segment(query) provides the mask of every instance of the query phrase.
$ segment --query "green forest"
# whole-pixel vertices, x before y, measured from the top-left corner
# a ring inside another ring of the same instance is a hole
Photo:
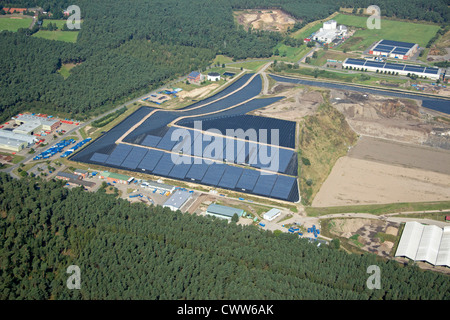
[[[0,177],[0,299],[185,299],[189,300],[204,299],[269,299],[273,300],[312,299],[352,299],[425,299],[448,300],[450,296],[450,282],[447,275],[421,270],[412,264],[405,266],[390,260],[383,260],[370,253],[362,255],[352,254],[327,246],[317,246],[290,234],[276,234],[250,226],[242,226],[212,217],[202,217],[138,203],[133,204],[105,193],[103,188],[96,192],[86,192],[80,188],[66,189],[61,181],[45,181],[33,178],[15,179],[1,172]],[[81,273],[81,290],[71,290],[66,287],[68,276],[66,272],[69,265],[78,265]],[[381,289],[371,290],[365,286],[368,278],[367,267],[375,264],[381,269]]]
[[[57,112],[81,119],[104,112],[114,104],[156,88],[167,81],[181,76],[193,70],[200,70],[210,65],[217,54],[222,54],[236,59],[271,57],[275,45],[285,40],[285,36],[275,32],[248,30],[234,23],[232,10],[247,8],[281,8],[299,20],[298,27],[315,20],[324,18],[343,7],[366,7],[371,4],[379,5],[383,15],[407,19],[418,19],[446,25],[450,21],[449,10],[444,0],[433,1],[423,0],[380,0],[376,1],[356,0],[219,0],[208,1],[208,5],[202,0],[79,0],[75,2],[50,0],[18,0],[14,1],[0,1],[0,7],[40,7],[55,14],[49,18],[62,19],[62,10],[73,4],[80,6],[83,23],[75,44],[29,36],[39,30],[36,25],[32,30],[20,29],[16,32],[4,31],[0,33],[0,111],[1,120],[5,120],[21,111],[28,110],[48,113]],[[66,80],[58,71],[64,63],[77,63]]]

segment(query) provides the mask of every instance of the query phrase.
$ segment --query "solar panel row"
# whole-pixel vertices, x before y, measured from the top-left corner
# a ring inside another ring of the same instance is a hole
[[[357,59],[352,59],[348,58],[345,63],[348,64],[353,65],[357,67],[371,67],[389,70],[403,71],[421,73],[438,74],[439,70],[438,68],[426,67],[414,66],[403,64],[388,63],[371,61],[367,60]]]
[[[292,157],[296,155],[295,150],[280,148],[276,146],[262,144],[252,141],[238,140],[228,137],[216,136],[209,134],[201,134],[199,131],[182,128],[178,128],[179,132],[175,132],[174,126],[163,137],[157,147],[164,147],[164,150],[176,152],[186,155],[193,155],[197,157],[202,157],[206,159],[225,161],[229,163],[242,164],[248,165],[262,169],[263,168],[277,172],[284,173]],[[179,141],[175,141],[172,149],[167,149],[171,144],[170,139]]]
[[[278,175],[274,173],[270,174],[256,170],[233,166],[228,164],[220,163],[207,164],[198,158],[194,163],[194,158],[182,155],[177,158],[177,155],[165,152],[160,150],[148,149],[121,144],[117,146],[110,156],[96,153],[91,157],[91,161],[137,171],[143,171],[147,173],[181,180],[192,181],[207,185],[228,189],[236,190],[289,201],[298,201],[298,190],[295,177]],[[110,157],[114,154],[114,161],[110,161]],[[123,156],[118,156],[120,153],[126,154]]]

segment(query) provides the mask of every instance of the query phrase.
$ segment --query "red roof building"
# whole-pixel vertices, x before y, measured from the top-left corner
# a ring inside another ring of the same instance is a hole
[[[22,14],[28,10],[25,8],[3,8],[4,11],[8,13],[8,12],[11,13],[18,13]]]

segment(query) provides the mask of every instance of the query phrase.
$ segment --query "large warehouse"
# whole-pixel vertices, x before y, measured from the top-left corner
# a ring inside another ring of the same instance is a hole
[[[436,266],[443,266],[450,267],[450,225],[443,228],[433,225],[424,225],[414,221],[406,223],[395,255],[397,257],[406,257],[415,261],[424,261]]]
[[[19,133],[32,135],[38,131],[43,130],[48,131],[52,131],[56,129],[60,126],[60,121],[56,120],[49,119],[45,117],[40,117],[27,114],[23,114],[15,118],[15,123],[21,125],[15,129],[14,128],[14,132]]]
[[[369,54],[386,57],[400,59],[407,59],[414,55],[417,51],[419,47],[418,44],[397,41],[387,40],[380,40],[370,49]]]
[[[17,152],[27,147],[35,142],[35,140],[33,136],[26,135],[6,130],[0,130],[0,149],[3,149],[11,151]]]
[[[398,63],[379,62],[361,59],[347,58],[343,63],[343,68],[350,67],[357,70],[363,70],[367,69],[367,71],[384,73],[386,71],[394,74],[398,72],[399,75],[408,75],[413,74],[431,79],[435,79],[436,80],[440,78],[441,72],[439,68],[418,66]]]
[[[232,218],[235,214],[239,217],[243,216],[244,211],[245,210],[241,209],[220,205],[216,204],[212,204],[208,206],[206,213],[206,215],[209,215],[217,217],[222,219],[231,220]]]

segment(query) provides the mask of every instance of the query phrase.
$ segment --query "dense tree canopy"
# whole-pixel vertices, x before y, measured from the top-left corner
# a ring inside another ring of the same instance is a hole
[[[160,207],[148,207],[143,204],[133,204],[102,192],[86,192],[78,188],[67,190],[57,181],[46,182],[29,178],[16,180],[5,174],[0,174],[0,299],[253,299],[450,299],[450,283],[446,275],[421,270],[414,266],[401,266],[397,262],[380,260],[373,254],[360,255],[348,254],[333,247],[316,246],[289,234],[275,234],[250,226],[241,226],[218,219],[185,214]],[[81,290],[70,290],[65,286],[69,275],[65,272],[69,265],[79,265],[81,273]],[[381,268],[381,290],[371,290],[366,287],[367,269],[372,264]]]
[[[0,118],[5,119],[26,108],[44,112],[60,111],[78,118],[103,111],[114,103],[132,94],[153,88],[170,79],[208,65],[216,54],[223,54],[237,59],[270,57],[274,47],[281,41],[296,46],[300,44],[275,32],[255,31],[246,31],[234,22],[232,10],[248,8],[281,8],[300,20],[298,27],[310,21],[324,18],[344,6],[366,7],[371,4],[379,5],[384,15],[403,18],[420,19],[441,23],[449,22],[449,10],[444,1],[411,0],[350,0],[215,0],[206,2],[202,0],[79,0],[74,3],[68,1],[44,0],[18,0],[14,1],[0,1],[0,5],[19,7],[41,7],[54,13],[53,18],[60,17],[63,9],[73,4],[80,6],[83,22],[76,44],[30,37],[38,29],[28,30],[22,29],[15,33],[3,31],[0,35],[0,70]],[[57,71],[65,63],[79,63],[65,80]]]

